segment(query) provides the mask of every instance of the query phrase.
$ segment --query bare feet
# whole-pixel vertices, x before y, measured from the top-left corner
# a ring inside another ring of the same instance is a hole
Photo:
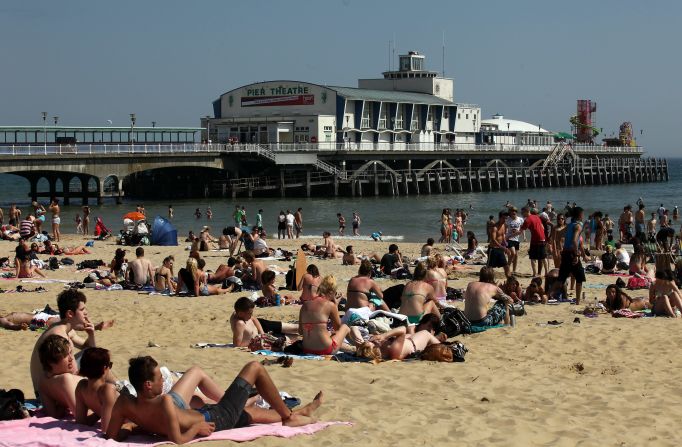
[[[323,393],[321,390],[310,403],[299,409],[294,411],[294,414],[296,414],[304,416],[309,417],[322,405],[323,401]]]
[[[295,427],[307,425],[317,422],[315,418],[314,418],[295,413],[293,413],[290,417],[282,421],[283,426]]]

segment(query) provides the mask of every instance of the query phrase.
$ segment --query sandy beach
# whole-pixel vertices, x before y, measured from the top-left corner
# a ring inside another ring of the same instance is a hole
[[[321,389],[327,395],[318,415],[321,420],[352,421],[353,427],[332,427],[316,434],[293,439],[265,438],[249,443],[254,446],[421,445],[502,445],[603,446],[680,445],[677,410],[682,403],[682,387],[676,377],[682,365],[679,345],[682,341],[682,322],[664,318],[616,319],[607,314],[573,323],[578,306],[565,304],[527,306],[529,315],[519,318],[516,325],[458,338],[470,349],[465,363],[448,364],[416,361],[373,364],[297,360],[289,370],[276,365],[267,367],[279,388],[308,402]],[[90,320],[116,319],[114,327],[96,334],[97,345],[111,349],[115,375],[126,378],[128,357],[149,354],[172,370],[182,371],[197,363],[226,387],[245,363],[257,357],[236,349],[197,349],[190,347],[197,342],[231,343],[228,320],[235,299],[246,294],[234,293],[216,297],[183,298],[145,295],[132,291],[97,291],[86,289]],[[20,388],[33,398],[29,370],[29,357],[38,332],[0,330],[2,350],[0,388]],[[54,307],[63,283],[45,284],[46,293],[10,293],[1,296],[0,315],[50,306]],[[358,267],[342,266],[340,260],[308,260],[318,265],[322,274],[335,274],[344,293],[348,282]],[[157,267],[165,256],[174,254],[177,269],[183,265],[188,253],[183,242],[177,247],[145,247],[147,256]],[[113,240],[96,242],[91,255],[73,256],[77,263],[84,259],[103,259],[108,265],[117,246]],[[258,317],[297,321],[299,306],[255,310]],[[615,281],[614,276],[588,275],[586,296],[604,298],[604,286]],[[73,266],[46,272],[49,279],[81,280],[87,275]],[[355,241],[355,251],[385,253],[388,242]],[[526,245],[520,255],[519,279],[524,288],[531,279]],[[463,289],[481,268],[475,265],[470,272],[461,273],[448,285]],[[208,270],[226,261],[225,252],[204,252]],[[2,278],[0,289],[33,288],[39,285]],[[399,243],[402,254],[416,258],[421,244]],[[14,257],[15,242],[0,242],[0,256]],[[62,247],[85,243],[83,236],[63,236]],[[270,246],[295,249],[299,242],[268,240]],[[564,322],[556,327],[545,324],[551,319]],[[383,289],[393,284],[393,280],[381,280]],[[128,259],[134,259],[134,248],[128,247]],[[286,262],[267,262],[286,268]],[[284,277],[279,275],[277,285],[283,285]],[[646,295],[640,289],[633,296]]]

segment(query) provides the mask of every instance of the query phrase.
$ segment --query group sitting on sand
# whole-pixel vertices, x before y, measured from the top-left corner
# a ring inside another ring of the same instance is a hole
[[[587,272],[583,263],[593,266],[596,274],[624,274],[648,280],[648,297],[629,296],[622,284],[607,285],[603,301],[606,311],[623,314],[644,312],[675,318],[682,317],[682,294],[677,283],[682,277],[682,262],[674,265],[669,254],[675,249],[666,232],[659,239],[642,225],[639,213],[630,219],[626,208],[620,223],[620,240],[609,243],[615,237],[603,215],[595,212],[587,220],[581,207],[571,206],[564,215],[526,205],[518,212],[512,205],[489,225],[487,262],[462,292],[463,305],[453,303],[449,277],[470,267],[436,248],[431,238],[421,247],[421,257],[411,263],[395,243],[388,246],[386,254],[356,254],[351,245],[342,251],[325,231],[323,245],[304,245],[308,252],[321,258],[319,265],[306,265],[286,292],[276,286],[282,269],[264,263],[259,226],[248,236],[254,250],[239,251],[233,242],[247,236],[228,229],[223,242],[231,256],[211,272],[198,250],[192,250],[176,274],[174,256],[166,256],[156,268],[141,246],[135,250],[135,259],[128,261],[125,250],[118,248],[110,264],[96,279],[103,285],[125,283],[169,295],[196,296],[222,295],[238,290],[256,291],[255,296],[242,296],[235,300],[229,319],[233,347],[250,347],[266,335],[280,339],[286,351],[311,356],[332,356],[342,352],[373,361],[413,359],[434,348],[449,349],[453,336],[447,329],[448,319],[460,314],[462,326],[482,330],[511,324],[515,303],[542,304],[568,301],[573,289],[575,305],[580,303]],[[113,327],[113,320],[93,324],[89,318],[85,293],[71,287],[58,295],[56,313],[47,308],[38,313],[12,312],[0,317],[0,326],[13,331],[42,326],[45,330],[36,341],[30,360],[30,372],[35,394],[48,415],[59,418],[71,414],[78,423],[92,425],[99,421],[106,437],[120,441],[134,431],[152,432],[180,444],[215,431],[261,423],[278,423],[294,426],[311,423],[324,398],[320,391],[310,403],[294,411],[288,408],[261,362],[248,362],[225,390],[197,365],[190,368],[176,380],[150,355],[128,359],[128,383],[112,373],[112,353],[96,343],[96,331]],[[32,246],[22,239],[16,249],[17,277],[44,275],[31,261],[31,253],[57,254],[60,249],[48,241]],[[277,321],[257,314],[256,306],[301,304],[296,322]],[[319,273],[327,261],[358,267],[343,294],[334,275]],[[527,229],[530,234],[529,255],[533,275],[522,284],[517,268],[523,234]],[[445,218],[443,236],[455,247],[456,239]],[[271,405],[267,410],[255,405],[254,391]],[[406,279],[382,288],[379,277]],[[460,212],[454,227],[457,234],[463,232],[464,213]],[[503,268],[506,277],[499,285],[495,280],[495,268]],[[87,253],[86,247],[73,247],[62,252]],[[213,241],[207,228],[199,239],[209,243]]]

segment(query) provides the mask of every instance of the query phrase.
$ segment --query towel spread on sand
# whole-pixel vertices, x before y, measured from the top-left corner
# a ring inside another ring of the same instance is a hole
[[[471,324],[471,334],[483,332],[489,330],[489,329],[500,328],[502,328],[508,326],[504,324],[500,324],[492,326],[480,326]]]
[[[157,437],[135,435],[130,437],[127,441],[122,443],[105,439],[101,433],[89,427],[66,421],[46,417],[42,418],[31,418],[0,423],[0,447],[26,447],[30,446],[53,447],[81,446],[86,447],[134,447],[142,445],[153,446],[171,443],[168,441],[162,441]],[[266,436],[275,436],[287,438],[302,434],[312,434],[333,425],[342,425],[351,426],[350,422],[320,422],[301,427],[287,427],[277,424],[252,425],[247,427],[215,432],[211,436],[197,439],[190,442],[225,440],[241,442],[249,441]]]

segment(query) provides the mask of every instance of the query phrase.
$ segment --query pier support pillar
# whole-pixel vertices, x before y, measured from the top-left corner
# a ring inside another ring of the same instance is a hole
[[[311,196],[311,172],[310,170],[306,170],[306,195],[309,199]]]
[[[478,190],[479,192],[482,191],[482,182],[480,172],[480,170],[477,170],[476,173],[476,178],[478,186]]]
[[[357,192],[359,197],[362,197],[362,182],[361,180],[357,180]]]
[[[509,190],[510,188],[510,182],[509,177],[510,175],[509,168],[504,168],[505,172],[505,180],[506,190]]]
[[[493,190],[492,185],[492,179],[491,172],[490,170],[486,170],[486,172],[488,183],[489,191],[491,191]]]
[[[281,198],[284,198],[285,196],[285,188],[286,188],[284,171],[282,170],[280,170],[280,192]]]
[[[339,177],[335,175],[333,180],[334,194],[335,197],[338,197],[339,189]]]
[[[431,195],[431,180],[430,173],[426,172],[424,177],[425,179],[426,185],[426,189],[428,194]]]
[[[407,196],[409,195],[408,176],[409,175],[403,174],[402,175],[402,181],[404,188],[404,192],[405,196]]]
[[[453,193],[452,176],[452,174],[449,170],[447,173],[447,179],[448,191],[449,193]]]
[[[442,179],[440,173],[436,173],[436,179],[438,192],[441,194],[443,193],[442,183]]]
[[[417,174],[415,172],[411,172],[412,178],[414,184],[414,188],[417,195],[420,195],[420,191]]]

